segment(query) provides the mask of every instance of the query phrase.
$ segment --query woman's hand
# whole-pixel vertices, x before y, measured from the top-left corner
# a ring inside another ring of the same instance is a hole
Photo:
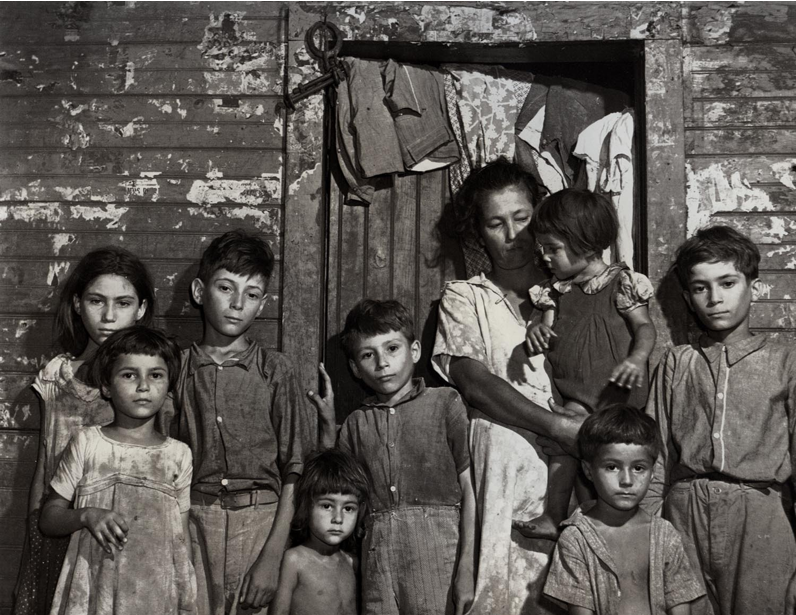
[[[620,387],[628,389],[635,387],[639,387],[643,385],[646,371],[645,366],[646,360],[631,355],[615,367],[610,378],[610,382]]]
[[[336,418],[334,402],[334,395],[332,383],[323,363],[319,363],[319,370],[322,382],[322,394],[309,389],[307,396],[315,407],[318,414],[318,418],[321,429],[321,437],[320,444],[322,449],[334,447],[336,443],[337,431]]]
[[[112,546],[121,551],[127,540],[128,526],[124,517],[120,514],[112,510],[97,508],[80,509],[80,520],[84,527],[90,531],[101,547],[107,553],[113,555]]]
[[[551,397],[547,403],[556,416],[556,422],[553,428],[551,438],[557,446],[547,447],[548,439],[538,437],[537,442],[543,447],[543,451],[549,455],[559,455],[563,452],[578,458],[577,434],[583,422],[588,415],[588,411],[582,409],[568,408],[557,404]]]
[[[528,328],[526,332],[526,346],[530,354],[539,354],[549,349],[549,340],[553,337],[558,337],[551,327],[546,324],[541,323]]]

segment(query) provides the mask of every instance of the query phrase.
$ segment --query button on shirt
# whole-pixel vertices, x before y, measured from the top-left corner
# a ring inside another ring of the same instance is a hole
[[[365,468],[371,482],[371,505],[374,513],[403,506],[440,505],[459,505],[462,495],[458,479],[459,474],[469,467],[468,429],[469,423],[463,403],[458,393],[450,388],[426,388],[422,379],[415,379],[413,390],[392,406],[383,405],[374,398],[364,400],[365,407],[358,409],[348,417],[341,429],[338,446],[353,455]]]
[[[297,375],[289,360],[281,353],[264,349],[254,341],[243,353],[219,365],[196,344],[184,352],[182,368],[175,392],[175,402],[178,409],[177,436],[191,447],[194,457],[193,490],[217,496],[222,489],[229,492],[251,489],[269,489],[279,496],[283,479],[290,473],[302,473],[303,458],[315,449],[317,438],[317,423],[314,413],[309,413],[299,386]]]
[[[741,481],[757,482],[770,481],[785,483],[792,475],[792,456],[796,450],[795,430],[796,418],[796,349],[771,341],[764,335],[757,335],[727,346],[703,335],[698,344],[678,346],[667,351],[657,368],[646,410],[657,420],[664,446],[647,499],[659,504],[668,485],[680,479],[711,473],[720,473]]]

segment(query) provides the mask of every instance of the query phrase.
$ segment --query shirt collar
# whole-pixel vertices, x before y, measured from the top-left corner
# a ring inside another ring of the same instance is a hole
[[[610,265],[599,274],[589,279],[578,282],[574,282],[570,279],[566,280],[559,280],[554,277],[551,280],[551,286],[557,291],[562,294],[566,294],[572,289],[573,285],[578,285],[585,294],[595,294],[603,289],[623,270],[628,269],[627,265],[623,262],[618,262]]]
[[[370,407],[393,407],[410,401],[421,395],[425,390],[425,385],[423,377],[412,378],[412,389],[397,401],[391,404],[380,402],[376,396],[372,396],[367,398],[363,401],[363,405]]]
[[[597,557],[603,561],[618,578],[617,567],[609,551],[605,542],[599,534],[592,520],[584,514],[596,505],[596,501],[589,501],[583,503],[573,514],[569,519],[565,520],[562,524],[564,526],[574,526],[580,531]]]
[[[210,365],[215,367],[219,366],[226,367],[240,367],[248,371],[250,370],[256,359],[257,355],[256,351],[257,345],[255,342],[247,338],[248,346],[244,351],[230,358],[219,364],[205,351],[195,342],[190,347],[188,372],[191,375],[200,368]]]
[[[727,357],[727,361],[729,365],[733,365],[752,353],[760,349],[766,344],[767,336],[763,335],[755,335],[735,343],[727,344],[714,340],[704,333],[699,340],[699,344],[700,348],[711,364],[718,361],[724,348],[726,347]]]

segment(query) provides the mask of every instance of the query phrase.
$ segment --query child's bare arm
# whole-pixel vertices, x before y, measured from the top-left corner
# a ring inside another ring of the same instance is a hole
[[[555,316],[555,309],[548,309],[543,312],[542,322],[527,329],[526,336],[526,345],[530,354],[540,354],[549,348],[549,341],[551,337],[557,337],[552,328],[554,324]]]
[[[298,559],[292,549],[285,553],[280,571],[278,585],[274,599],[269,608],[269,615],[289,615],[291,606],[293,593],[298,582]]]
[[[629,388],[642,385],[647,362],[656,342],[656,330],[650,318],[648,309],[645,304],[622,314],[631,327],[633,338],[633,345],[630,355],[613,370],[610,381],[619,386]]]
[[[184,539],[187,549],[189,558],[193,564],[193,550],[191,542],[191,538],[189,524],[189,512],[187,511],[182,513],[181,514],[181,519],[183,535]]]
[[[91,508],[73,509],[70,502],[53,491],[43,507],[39,525],[42,532],[49,536],[66,536],[84,528],[88,529],[103,549],[108,553],[112,554],[112,546],[120,551],[127,540],[126,535],[129,529],[123,516],[112,510],[97,508]]]
[[[336,444],[337,436],[336,416],[334,404],[334,394],[331,380],[322,362],[318,366],[323,386],[322,388],[323,394],[315,392],[311,390],[307,392],[308,397],[315,407],[318,413],[318,418],[321,430],[320,441],[320,448],[323,449],[333,448]]]
[[[691,613],[690,603],[682,603],[684,604],[677,605],[667,610],[667,615],[690,615]]]
[[[273,598],[278,585],[279,571],[289,536],[290,524],[294,514],[294,488],[298,475],[292,472],[284,481],[274,521],[269,535],[257,559],[243,578],[240,594],[240,603],[245,608],[259,608],[268,604]]]
[[[39,442],[36,466],[29,494],[28,507],[28,513],[31,514],[42,507],[42,500],[44,493],[44,468],[46,455],[44,433],[44,427],[47,423],[46,404],[40,400],[39,402],[41,431],[39,435]]]
[[[476,505],[470,466],[460,473],[458,479],[462,493],[460,527],[460,538],[459,559],[456,572],[453,595],[455,607],[455,615],[462,615],[470,609],[474,597],[475,571],[475,546],[476,516],[475,509]]]

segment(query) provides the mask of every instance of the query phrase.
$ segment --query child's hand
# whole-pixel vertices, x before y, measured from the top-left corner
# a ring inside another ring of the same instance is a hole
[[[453,599],[455,607],[455,611],[454,615],[463,615],[469,611],[472,605],[474,599],[475,583],[475,576],[472,567],[460,561],[456,573],[453,590]]]
[[[104,551],[113,555],[112,546],[118,550],[122,549],[127,540],[126,536],[129,529],[125,519],[122,515],[112,510],[97,508],[87,508],[82,511],[81,520],[83,526],[89,530]]]
[[[263,607],[270,603],[277,591],[281,561],[275,558],[270,558],[259,556],[244,577],[240,592],[240,604],[245,609],[249,608],[253,609]]]
[[[610,381],[616,385],[627,389],[642,386],[645,373],[645,361],[631,356],[622,362],[613,370]]]
[[[556,541],[561,533],[558,525],[546,512],[538,517],[529,521],[512,521],[512,528],[516,530],[525,537],[529,538],[544,539]]]
[[[334,394],[331,380],[324,367],[323,363],[319,363],[319,371],[321,375],[323,395],[310,390],[307,393],[308,397],[315,406],[318,412],[321,423],[334,425],[336,420],[334,401]]]
[[[526,346],[530,354],[539,354],[549,349],[549,340],[553,337],[557,337],[552,328],[545,324],[537,324],[526,330]]]

